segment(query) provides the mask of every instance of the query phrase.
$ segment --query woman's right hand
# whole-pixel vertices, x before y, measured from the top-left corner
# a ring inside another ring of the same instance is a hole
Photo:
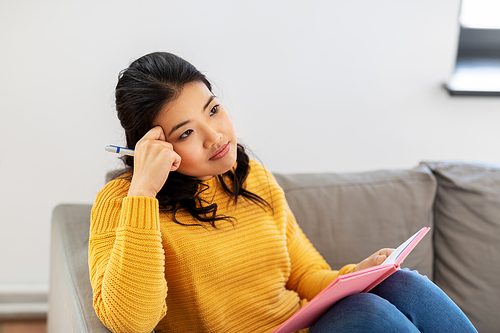
[[[128,196],[144,196],[155,197],[166,181],[170,172],[177,170],[181,162],[181,158],[173,149],[172,144],[166,142],[165,136],[162,127],[156,126],[147,132],[137,143],[134,150],[134,169]]]

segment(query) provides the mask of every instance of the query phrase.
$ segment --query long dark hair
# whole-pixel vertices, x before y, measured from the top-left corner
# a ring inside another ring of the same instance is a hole
[[[203,82],[212,93],[212,86],[205,76],[191,64],[183,59],[173,54],[164,52],[154,52],[146,55],[132,62],[128,68],[120,72],[118,83],[115,92],[116,108],[118,117],[125,132],[127,147],[133,149],[138,141],[151,129],[158,114],[164,105],[178,97],[182,89],[187,83],[196,82]],[[231,216],[217,215],[217,204],[204,201],[198,195],[209,187],[196,178],[184,175],[177,172],[171,172],[162,189],[158,192],[156,197],[163,212],[172,212],[174,222],[181,224],[175,217],[179,210],[184,209],[199,221],[209,223],[215,228],[215,221],[226,220],[231,220]],[[236,167],[217,177],[224,191],[229,194],[236,203],[240,195],[263,207],[269,206],[267,202],[259,196],[246,190],[243,186],[249,171],[249,158],[243,146],[238,143],[237,148],[237,160]],[[134,158],[126,155],[123,159],[127,170],[133,172]]]

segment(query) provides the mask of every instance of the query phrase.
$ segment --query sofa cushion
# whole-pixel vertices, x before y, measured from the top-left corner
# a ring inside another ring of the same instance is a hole
[[[433,227],[433,204],[436,188],[436,180],[426,165],[410,170],[389,170],[355,173],[299,174],[275,174],[276,179],[283,188],[288,202],[299,224],[309,239],[333,269],[339,269],[346,264],[359,262],[383,247],[396,247],[421,228],[425,226]],[[432,278],[433,273],[433,256],[432,237],[428,234],[406,259],[402,266],[414,269]]]
[[[435,281],[462,309],[480,332],[497,332],[500,328],[500,317],[497,312],[500,307],[500,166],[469,163],[425,163],[433,170],[438,182],[438,187],[435,205]]]

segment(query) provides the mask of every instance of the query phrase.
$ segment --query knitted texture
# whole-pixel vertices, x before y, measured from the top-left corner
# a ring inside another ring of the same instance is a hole
[[[339,271],[333,271],[311,244],[298,226],[281,189],[269,172],[255,161],[251,161],[245,188],[266,200],[272,208],[264,208],[244,198],[239,198],[237,204],[223,191],[215,178],[206,182],[208,189],[200,194],[205,201],[218,203],[218,214],[234,217],[232,221],[218,221],[216,229],[205,223],[195,226],[199,222],[182,209],[176,214],[177,220],[185,225],[174,223],[169,215],[159,212],[158,200],[146,197],[126,197],[130,183],[122,179],[111,181],[99,192],[92,211],[89,247],[89,265],[96,313],[106,326],[114,332],[192,332],[270,332],[286,320],[339,275],[353,270],[352,264]]]

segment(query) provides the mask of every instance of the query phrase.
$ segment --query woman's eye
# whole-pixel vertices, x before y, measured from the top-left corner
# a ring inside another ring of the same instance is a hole
[[[210,116],[211,116],[219,112],[219,105],[215,105],[211,110],[210,112]]]
[[[188,130],[186,131],[178,138],[182,139],[186,138],[194,131],[192,130]]]

